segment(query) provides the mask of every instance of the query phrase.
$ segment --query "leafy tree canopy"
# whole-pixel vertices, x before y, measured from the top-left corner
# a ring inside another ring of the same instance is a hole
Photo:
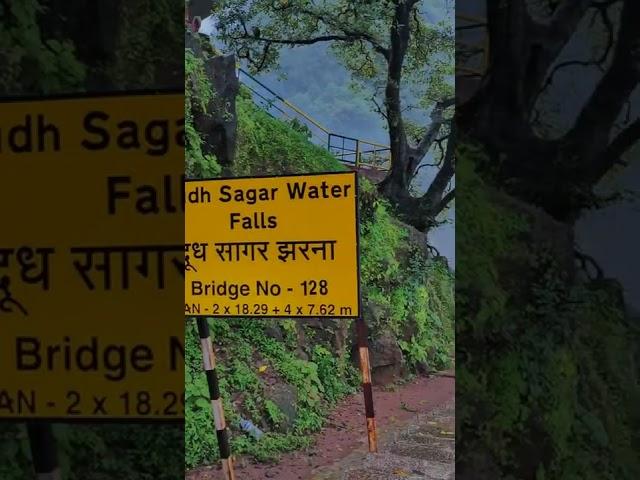
[[[454,171],[454,160],[449,109],[453,104],[453,85],[449,80],[453,74],[454,35],[452,20],[431,21],[429,10],[431,2],[415,0],[337,0],[226,0],[216,7],[219,37],[242,59],[246,60],[254,72],[276,68],[282,49],[328,42],[332,50],[351,73],[355,85],[370,98],[374,107],[386,120],[390,140],[392,165],[388,176],[380,185],[380,190],[397,205],[407,221],[424,232],[437,224],[436,218],[444,211],[454,197],[450,185]],[[411,183],[428,152],[436,145],[442,145],[446,148],[434,148],[438,173],[429,188],[419,197],[413,197],[410,192]],[[443,0],[436,3],[445,10],[449,3]]]

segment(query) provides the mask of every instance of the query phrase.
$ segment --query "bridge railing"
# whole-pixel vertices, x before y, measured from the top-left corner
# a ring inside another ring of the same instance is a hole
[[[277,93],[243,69],[238,67],[238,77],[241,83],[252,93],[254,101],[270,115],[283,120],[296,123],[307,131],[312,141],[318,145],[326,148],[342,163],[359,168],[370,168],[380,170],[388,170],[390,166],[390,150],[389,146],[361,139],[346,136],[332,132],[303,110]]]
[[[329,133],[327,147],[330,152],[343,163],[351,165],[357,168],[363,167],[386,171],[390,169],[390,148],[385,145],[337,134]]]

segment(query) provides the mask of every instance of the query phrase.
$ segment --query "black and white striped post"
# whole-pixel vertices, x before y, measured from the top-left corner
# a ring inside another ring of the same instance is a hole
[[[358,344],[364,399],[368,438],[369,450],[372,454],[378,452],[376,422],[375,417],[371,376],[371,371],[369,354],[367,325],[362,317],[356,318],[357,345]]]
[[[56,441],[51,424],[39,422],[27,423],[27,429],[32,456],[32,460],[37,480],[61,480],[61,474],[58,461]]]
[[[216,432],[221,460],[225,480],[235,480],[235,476],[231,454],[228,431],[226,425],[216,369],[215,355],[210,335],[209,326],[206,318],[197,318],[197,324],[201,345],[204,369],[207,379]]]

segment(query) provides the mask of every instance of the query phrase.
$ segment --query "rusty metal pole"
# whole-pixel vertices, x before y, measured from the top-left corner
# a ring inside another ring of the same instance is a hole
[[[207,379],[216,432],[224,477],[225,480],[236,480],[229,441],[228,431],[225,420],[223,407],[216,370],[216,361],[210,334],[209,326],[206,318],[197,318],[197,324],[203,357],[204,368]]]
[[[369,356],[368,337],[367,326],[363,318],[357,318],[356,323],[357,341],[359,350],[360,366],[363,382],[362,381],[366,418],[368,436],[369,452],[378,453],[377,438],[377,433],[374,408],[373,396],[371,380],[371,370]]]

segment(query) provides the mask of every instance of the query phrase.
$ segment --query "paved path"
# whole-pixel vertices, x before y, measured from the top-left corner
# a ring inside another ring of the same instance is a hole
[[[419,414],[408,424],[383,435],[379,454],[372,455],[358,450],[331,467],[330,471],[314,475],[313,480],[453,480],[455,476],[455,402],[451,401],[436,410],[426,414]]]
[[[236,473],[237,480],[399,480],[448,480],[454,478],[455,379],[450,371],[430,378],[419,377],[412,382],[392,389],[375,388],[374,396],[379,430],[379,453],[375,455],[368,454],[365,430],[364,410],[361,393],[348,397],[331,414],[328,423],[316,437],[312,448],[284,455],[277,464],[257,464],[238,458]],[[222,478],[218,465],[196,469],[187,473],[186,480],[218,480]]]

